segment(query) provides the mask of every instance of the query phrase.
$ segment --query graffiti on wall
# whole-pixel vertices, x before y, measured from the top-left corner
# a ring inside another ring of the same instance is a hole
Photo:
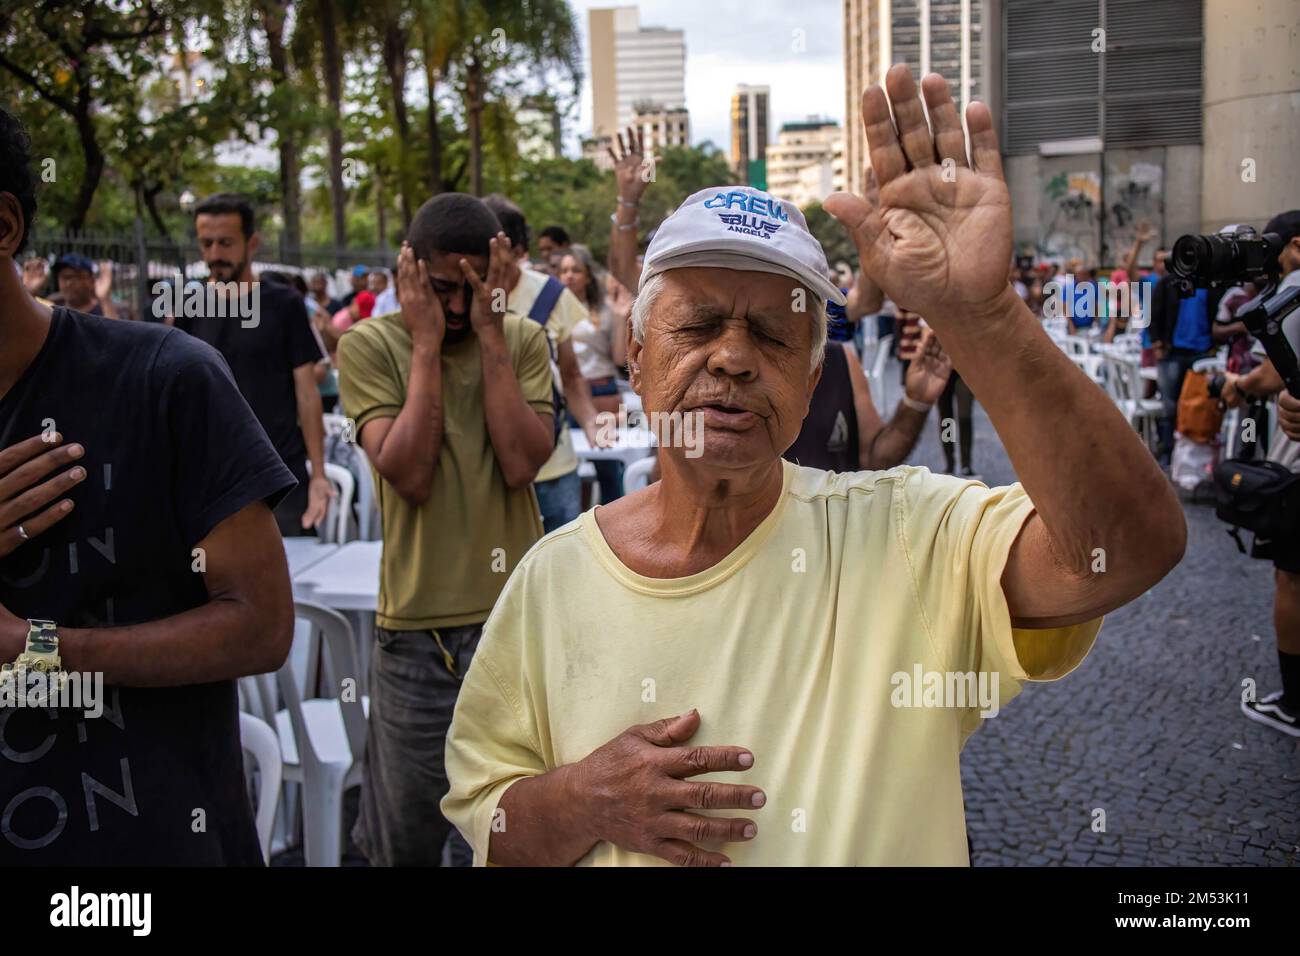
[[[1086,265],[1097,261],[1100,238],[1099,220],[1101,204],[1101,178],[1094,170],[1059,171],[1045,178],[1040,205],[1040,234],[1038,254],[1042,257],[1062,260],[1081,259]]]
[[[1105,223],[1105,241],[1107,258],[1118,265],[1132,245],[1138,224],[1147,223],[1155,230],[1158,244],[1163,231],[1164,209],[1163,187],[1164,183],[1163,149],[1141,150],[1107,156],[1105,189],[1107,212]],[[1149,243],[1143,251],[1142,260],[1148,261],[1155,248]]]
[[[1120,266],[1132,245],[1139,225],[1148,223],[1157,237],[1156,245],[1163,241],[1164,211],[1164,149],[1158,148],[1111,151],[1101,157],[1094,155],[1048,160],[1040,173],[1042,194],[1039,203],[1039,235],[1036,251],[1039,257],[1060,260],[1063,264],[1077,258],[1088,266]],[[1140,261],[1148,263],[1156,244],[1145,245]],[[1099,160],[1106,162],[1104,179],[1099,170]]]

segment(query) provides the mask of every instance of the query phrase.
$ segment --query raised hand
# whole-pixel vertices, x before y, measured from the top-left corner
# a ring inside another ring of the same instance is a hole
[[[612,146],[607,150],[614,164],[619,199],[629,203],[638,203],[648,184],[652,179],[657,158],[653,156],[647,158],[645,154],[643,133],[629,126],[626,131],[626,140],[624,133],[617,133],[617,153]]]
[[[933,328],[926,327],[915,339],[906,346],[900,345],[899,354],[900,359],[910,360],[905,379],[905,393],[911,400],[933,405],[942,395],[952,372],[952,361],[943,349]]]
[[[514,258],[509,239],[503,231],[489,241],[489,264],[486,281],[480,278],[465,258],[459,259],[459,267],[465,279],[473,288],[473,299],[470,315],[471,324],[476,334],[480,335],[488,331],[502,332],[508,297],[512,282],[517,280],[518,265]]]
[[[114,267],[111,261],[105,260],[100,263],[94,285],[96,298],[102,303],[108,302],[111,298],[114,273]]]
[[[446,329],[445,318],[441,305],[433,289],[425,262],[416,258],[413,248],[404,242],[398,258],[396,279],[402,318],[413,340],[426,340],[435,345],[441,345]]]
[[[885,79],[889,94],[876,85],[863,94],[862,111],[871,162],[879,184],[879,204],[844,192],[829,197],[824,205],[853,235],[864,272],[899,306],[921,313],[942,332],[946,323],[960,321],[963,314],[979,313],[1007,290],[1012,246],[1011,209],[990,111],[982,102],[971,103],[965,115],[972,148],[969,162],[961,121],[943,78],[933,73],[922,79],[922,90],[935,132],[930,133],[911,73],[904,64],[892,66]],[[892,102],[898,128],[889,115]]]

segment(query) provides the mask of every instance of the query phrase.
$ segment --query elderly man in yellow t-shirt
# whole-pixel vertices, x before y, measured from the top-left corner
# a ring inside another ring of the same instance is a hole
[[[925,316],[994,423],[1023,483],[999,489],[917,468],[838,474],[799,467],[780,458],[797,435],[819,375],[826,323],[821,300],[841,295],[825,278],[825,258],[795,207],[751,188],[707,190],[689,198],[660,228],[646,255],[628,346],[630,376],[647,410],[689,435],[685,421],[703,419],[703,443],[664,443],[661,481],[546,536],[518,566],[493,610],[459,699],[448,739],[445,812],[474,848],[477,863],[623,865],[936,865],[968,863],[958,755],[969,734],[1015,696],[1024,681],[1056,679],[1075,667],[1093,644],[1103,615],[1149,589],[1180,560],[1187,536],[1181,508],[1156,463],[1110,400],[1057,349],[1007,282],[1013,223],[990,111],[976,102],[966,112],[970,149],[945,82],[935,74],[922,81],[932,135],[911,73],[900,64],[863,97],[863,122],[880,191],[878,204],[837,193],[825,205],[853,234],[864,269],[892,300]]]

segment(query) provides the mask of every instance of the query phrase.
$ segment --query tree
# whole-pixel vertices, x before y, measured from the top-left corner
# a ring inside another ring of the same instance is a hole
[[[483,194],[484,114],[490,99],[501,103],[505,98],[502,87],[518,87],[522,75],[543,75],[554,72],[571,82],[575,90],[581,86],[580,49],[574,17],[567,0],[453,0],[460,5],[462,43],[455,57],[469,135],[470,165],[470,191],[477,196]]]
[[[84,225],[106,165],[97,115],[106,103],[118,102],[165,54],[164,45],[170,5],[152,1],[131,5],[70,3],[66,0],[39,0],[11,11],[11,18],[0,39],[0,67],[50,105],[70,118],[75,128],[84,163],[79,190],[66,224],[69,231],[79,231]]]
[[[341,249],[347,246],[346,215],[346,197],[343,173],[342,103],[343,61],[339,34],[340,18],[337,14],[335,0],[317,0],[315,8],[321,45],[321,59],[320,66],[326,91],[329,110],[328,121],[328,175],[330,186],[334,247]]]
[[[845,262],[855,271],[858,267],[858,258],[855,244],[842,224],[822,208],[821,202],[814,202],[802,210],[811,233],[822,246],[829,264],[833,267],[840,262]]]
[[[300,171],[294,113],[296,101],[300,98],[292,76],[286,48],[285,26],[292,0],[254,0],[255,17],[261,24],[266,39],[270,70],[271,89],[267,97],[267,114],[276,133],[279,158],[283,228],[281,244],[289,261],[295,261],[301,246],[301,225]]]

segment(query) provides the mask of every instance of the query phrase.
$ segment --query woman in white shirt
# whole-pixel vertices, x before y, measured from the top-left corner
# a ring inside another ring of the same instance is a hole
[[[587,309],[587,317],[572,330],[572,339],[581,374],[589,383],[594,404],[598,411],[617,413],[621,401],[617,378],[626,360],[627,310],[612,308],[606,300],[603,277],[586,245],[572,244],[561,260],[558,278]],[[622,464],[615,461],[593,462],[598,477],[602,503],[609,503],[622,495]]]

